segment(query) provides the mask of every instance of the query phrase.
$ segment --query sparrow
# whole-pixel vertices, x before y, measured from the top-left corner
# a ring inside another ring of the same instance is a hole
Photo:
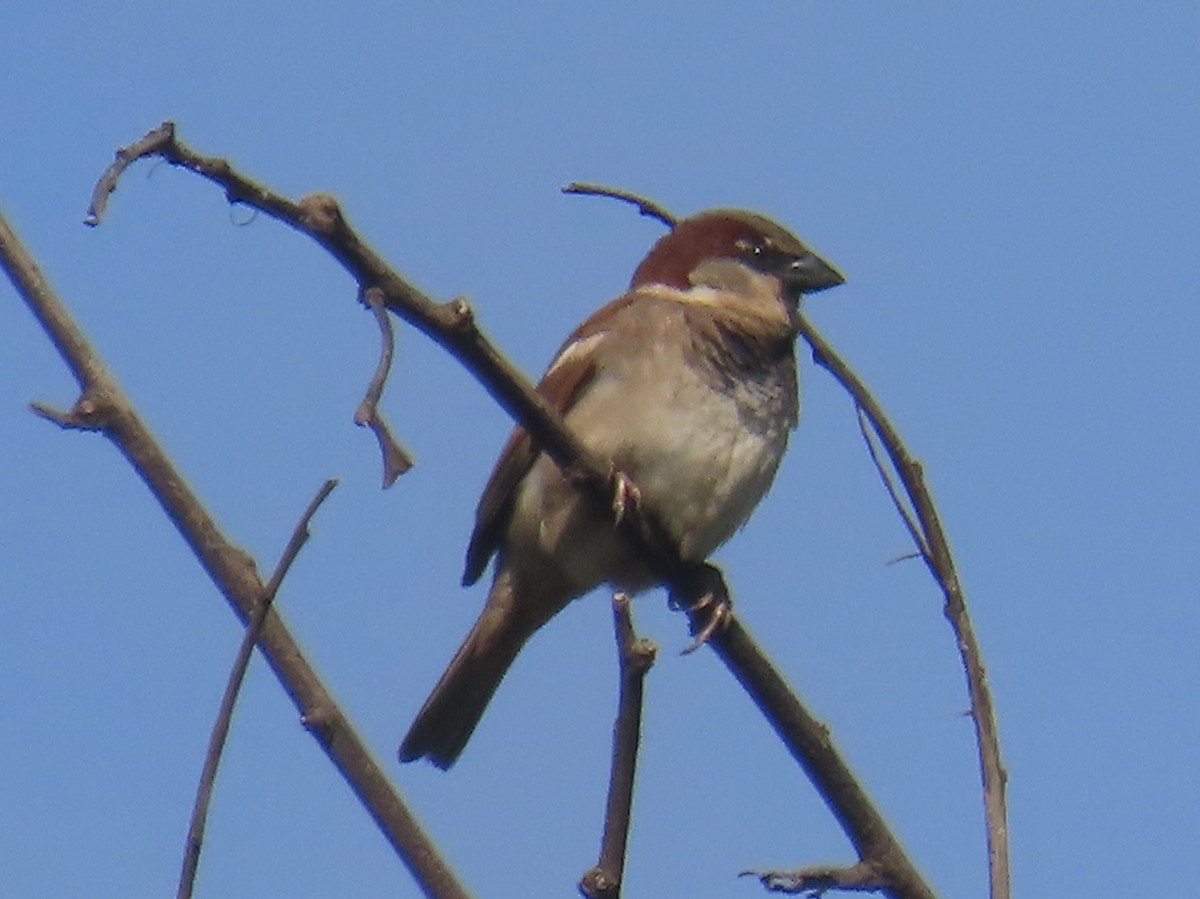
[[[591,315],[565,341],[536,388],[588,448],[611,462],[634,502],[653,510],[685,561],[701,563],[741,527],[772,484],[800,410],[794,342],[801,296],[841,284],[843,277],[788,230],[762,215],[740,209],[712,209],[678,221],[637,266],[627,291]],[[459,757],[503,677],[528,639],[571,601],[603,583],[630,595],[656,585],[655,577],[616,526],[613,513],[581,494],[519,424],[512,432],[483,491],[467,551],[463,585],[475,584],[495,555],[494,579],[483,610],[415,719],[398,752],[402,763],[423,757],[447,770]]]

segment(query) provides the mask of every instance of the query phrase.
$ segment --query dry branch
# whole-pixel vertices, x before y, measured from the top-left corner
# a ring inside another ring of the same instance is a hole
[[[562,192],[568,194],[605,197],[619,200],[634,205],[642,216],[654,218],[671,229],[677,221],[676,217],[659,204],[642,196],[620,188],[586,182],[573,181],[562,187]]]
[[[248,622],[266,589],[250,556],[228,541],[147,428],[17,236],[0,215],[0,262],[80,385],[81,395],[70,412],[55,413],[43,406],[35,410],[64,426],[101,430],[123,454],[153,494],[244,625]],[[277,611],[267,609],[258,646],[301,714],[303,720],[427,894],[442,899],[462,899],[467,895],[418,824],[303,655]]]

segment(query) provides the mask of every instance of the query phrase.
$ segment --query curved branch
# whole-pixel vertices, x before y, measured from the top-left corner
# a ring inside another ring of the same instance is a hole
[[[798,316],[798,330],[812,348],[815,362],[828,370],[853,398],[860,416],[865,414],[904,487],[915,514],[917,532],[912,533],[919,552],[944,594],[943,610],[953,630],[964,667],[980,765],[988,846],[990,899],[1009,899],[1011,892],[1006,793],[1007,773],[1002,763],[995,711],[978,642],[975,636],[947,538],[920,464],[908,451],[895,428],[874,396],[831,346],[803,316]],[[886,484],[891,483],[874,453],[873,445],[864,431],[864,438]],[[914,527],[911,517],[900,513],[911,532]],[[892,497],[898,508],[904,508],[893,490]]]
[[[669,228],[673,228],[677,221],[676,217],[654,201],[637,194],[618,188],[586,182],[572,181],[561,188],[562,193],[580,195],[605,197],[619,200],[637,207],[640,215],[658,220]]]
[[[283,580],[310,534],[308,527],[315,512],[337,485],[337,479],[327,479],[310,502],[293,531],[274,573],[264,589],[264,593],[248,623],[233,664],[211,734],[185,843],[184,857],[177,895],[178,899],[188,899],[192,896],[217,769],[231,724],[233,711],[267,612],[274,600]]]

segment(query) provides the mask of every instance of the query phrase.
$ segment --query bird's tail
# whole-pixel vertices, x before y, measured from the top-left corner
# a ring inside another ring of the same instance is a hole
[[[530,603],[531,597],[523,596],[518,600],[508,572],[502,570],[492,587],[485,607],[412,724],[399,749],[399,760],[406,763],[425,756],[443,771],[454,764],[479,722],[496,689],[523,646],[536,630],[562,607],[562,603]]]

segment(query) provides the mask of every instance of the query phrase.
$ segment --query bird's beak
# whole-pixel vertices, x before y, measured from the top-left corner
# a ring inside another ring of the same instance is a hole
[[[787,287],[804,294],[812,293],[842,284],[846,279],[828,263],[813,253],[809,252],[793,259],[782,274],[782,280]]]

